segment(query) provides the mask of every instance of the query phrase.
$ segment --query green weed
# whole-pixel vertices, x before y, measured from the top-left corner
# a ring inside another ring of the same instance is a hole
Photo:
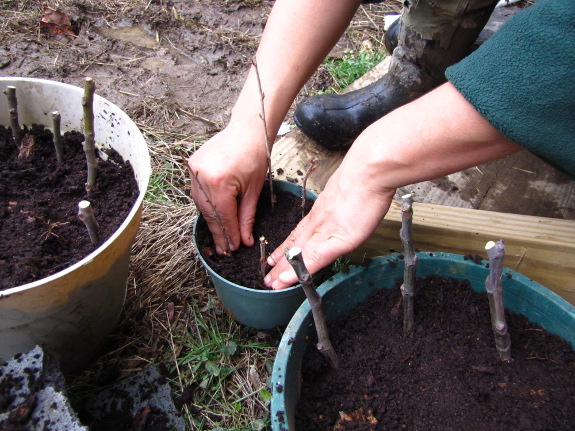
[[[332,88],[334,92],[339,92],[347,87],[362,76],[373,67],[382,61],[386,55],[384,50],[373,50],[354,51],[345,51],[343,57],[334,59],[330,58],[324,60],[324,64],[327,70],[333,79],[335,84]]]
[[[343,258],[345,257],[340,257],[331,265],[330,270],[334,273],[347,273],[350,269],[350,268],[353,264],[353,262],[349,259]]]
[[[223,314],[217,320],[192,306],[192,318],[185,333],[174,334],[175,344],[182,347],[181,352],[171,371],[178,375],[178,381],[173,384],[193,393],[192,410],[188,412],[188,422],[194,430],[217,429],[219,424],[227,424],[226,430],[246,430],[250,431],[264,429],[269,422],[267,407],[271,398],[271,393],[266,383],[267,365],[261,361],[262,357],[269,357],[270,366],[273,361],[274,349],[265,343],[242,337],[241,326]],[[242,370],[251,370],[252,377],[249,371],[242,375]],[[199,407],[200,411],[193,412],[195,406]]]

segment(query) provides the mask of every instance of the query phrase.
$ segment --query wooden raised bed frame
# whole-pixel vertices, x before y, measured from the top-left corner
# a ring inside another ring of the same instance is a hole
[[[484,247],[488,241],[504,240],[506,248],[505,267],[516,271],[542,284],[575,305],[575,186],[575,181],[526,151],[506,160],[493,162],[448,178],[453,190],[444,190],[435,182],[422,183],[404,188],[399,193],[415,191],[413,230],[415,247],[420,251],[440,251],[487,258]],[[315,158],[317,168],[306,183],[308,188],[320,193],[330,176],[340,164],[345,154],[326,150],[309,139],[296,128],[276,142],[272,154],[272,164],[276,178],[301,181],[311,160]],[[388,214],[372,237],[349,257],[354,261],[402,250],[399,232],[401,224],[399,199],[393,203]],[[387,70],[389,60],[385,60],[364,77],[354,83],[347,91],[367,85]],[[463,193],[456,193],[471,182],[477,191],[473,197],[466,199]],[[495,198],[511,188],[510,199]],[[558,213],[563,218],[555,218]]]

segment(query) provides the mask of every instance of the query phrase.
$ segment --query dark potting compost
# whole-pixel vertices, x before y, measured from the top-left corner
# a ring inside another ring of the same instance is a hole
[[[132,166],[126,162],[113,150],[106,150],[107,160],[97,157],[98,169],[95,189],[88,195],[85,189],[87,174],[87,164],[82,145],[85,135],[76,131],[66,132],[63,136],[63,162],[58,164],[55,153],[52,132],[42,125],[31,125],[20,149],[15,145],[10,128],[0,127],[0,290],[22,285],[51,275],[81,260],[98,247],[116,231],[129,213],[139,193]],[[83,222],[78,219],[78,203],[83,200],[91,201],[99,228],[99,245],[93,245]]]
[[[468,281],[431,276],[415,281],[415,326],[412,335],[403,337],[402,326],[401,294],[398,288],[377,290],[368,300],[352,309],[347,315],[329,323],[330,337],[341,362],[338,369],[332,370],[315,347],[315,342],[310,342],[302,362],[302,383],[301,396],[295,411],[297,430],[474,430],[575,430],[575,352],[570,344],[527,320],[524,316],[508,311],[506,315],[512,343],[512,363],[502,362],[497,355],[491,325],[487,295],[472,291]]]
[[[271,207],[270,192],[266,182],[260,196],[259,202],[257,207],[253,232],[255,243],[252,247],[241,246],[229,256],[222,256],[216,255],[211,234],[204,219],[200,219],[197,228],[197,241],[199,252],[211,268],[225,279],[239,285],[254,289],[269,290],[263,283],[260,268],[260,260],[261,256],[259,238],[264,235],[266,242],[266,257],[279,246],[281,245],[302,218],[302,198],[286,191],[274,189],[274,206],[272,211]],[[304,213],[307,214],[313,205],[313,200],[306,198]],[[268,265],[266,272],[270,269]]]

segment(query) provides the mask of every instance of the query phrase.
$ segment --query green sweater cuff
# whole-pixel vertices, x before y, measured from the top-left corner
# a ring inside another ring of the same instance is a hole
[[[514,16],[476,51],[457,64],[447,69],[446,77],[485,118],[508,138],[564,170],[575,178],[575,7],[571,1],[561,0],[538,0],[535,4]]]

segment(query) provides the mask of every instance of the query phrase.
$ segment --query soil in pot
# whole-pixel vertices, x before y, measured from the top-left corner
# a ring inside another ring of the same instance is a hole
[[[266,247],[266,257],[274,250],[281,245],[302,218],[302,198],[286,191],[275,188],[274,193],[275,201],[273,210],[271,209],[270,192],[266,182],[262,190],[257,208],[253,232],[255,240],[255,245],[251,247],[241,246],[229,256],[219,256],[215,254],[212,237],[203,218],[198,224],[197,231],[197,242],[199,251],[204,259],[214,271],[227,280],[239,285],[254,289],[269,290],[263,283],[260,268],[260,251],[259,240],[260,236],[264,236],[267,242]],[[306,215],[313,205],[313,200],[306,198],[305,213]],[[271,268],[267,267],[266,272]]]
[[[12,138],[11,130],[0,125],[0,275],[0,290],[14,287],[40,279],[55,273],[81,260],[98,247],[118,229],[129,213],[139,194],[138,188],[131,165],[123,160],[114,150],[107,150],[107,161],[98,157],[98,171],[95,189],[88,196],[84,186],[87,176],[87,164],[82,145],[85,135],[76,131],[66,132],[63,136],[64,160],[60,166],[56,159],[52,132],[42,125],[32,125],[28,131],[30,138],[26,140],[29,147],[28,156],[19,158],[19,151]],[[78,203],[83,200],[90,200],[100,227],[98,245],[92,244],[84,224],[77,217]]]
[[[331,370],[313,342],[309,344],[302,363],[302,390],[296,413],[296,430],[474,430],[575,430],[575,352],[570,344],[530,322],[522,315],[507,311],[507,321],[511,335],[513,362],[501,362],[495,349],[487,296],[473,291],[466,280],[430,276],[416,281],[415,326],[412,336],[402,336],[402,311],[398,305],[401,295],[399,288],[377,290],[368,300],[352,309],[346,316],[329,323],[330,336],[341,361],[339,369]]]

